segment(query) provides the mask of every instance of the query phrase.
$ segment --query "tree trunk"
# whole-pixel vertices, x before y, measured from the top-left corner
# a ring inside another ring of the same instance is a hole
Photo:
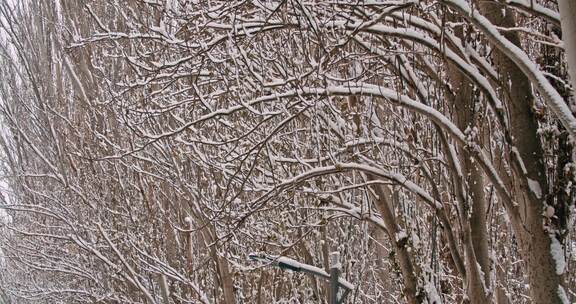
[[[551,253],[551,237],[544,224],[543,211],[545,207],[545,199],[548,188],[542,146],[537,133],[538,129],[538,124],[533,112],[533,98],[530,82],[526,76],[511,60],[498,50],[494,50],[493,57],[496,66],[500,67],[501,83],[510,94],[504,97],[509,106],[510,112],[511,133],[513,137],[513,144],[517,150],[525,169],[518,165],[514,167],[515,177],[515,198],[525,214],[524,223],[525,231],[514,231],[520,241],[521,254],[527,262],[531,297],[534,303],[562,303],[559,295],[562,279],[560,275],[556,273],[556,265]],[[481,8],[484,15],[496,26],[509,27],[514,27],[516,23],[513,12],[507,8],[503,8],[501,4],[489,3],[482,3]],[[520,46],[519,35],[515,32],[507,32],[505,37],[516,45]],[[512,150],[512,159],[516,152]]]
[[[471,201],[470,230],[472,242],[476,259],[483,273],[484,284],[488,287],[490,284],[490,266],[488,237],[488,233],[486,221],[486,214],[487,204],[484,189],[484,180],[483,171],[476,162],[472,161],[470,155],[464,151],[460,155],[460,161],[462,165],[462,169]],[[449,77],[451,84],[454,89],[454,104],[457,126],[462,130],[475,127],[482,128],[475,125],[475,102],[472,87],[467,79],[454,67],[450,65],[449,72]],[[482,141],[482,136],[476,140]],[[485,131],[481,129],[480,134]]]
[[[568,70],[571,82],[573,88],[576,88],[576,17],[576,2],[572,0],[558,0],[558,2],[561,19],[562,38],[564,45],[566,59],[568,63]]]
[[[488,233],[486,221],[486,214],[487,204],[484,191],[484,182],[483,173],[477,162],[472,161],[468,152],[463,149],[459,155],[459,159],[462,170],[462,177],[457,176],[457,172],[453,172],[454,179],[460,179],[454,184],[459,185],[468,193],[462,196],[461,218],[465,242],[464,246],[469,246],[466,242],[470,242],[471,250],[466,250],[467,272],[467,290],[471,303],[487,303],[491,301],[487,292],[490,288],[490,262],[488,248]],[[452,100],[457,126],[462,130],[478,128],[480,136],[474,139],[481,142],[483,129],[476,120],[477,111],[476,98],[474,94],[473,87],[465,76],[453,65],[449,65],[448,72],[449,80],[453,90]],[[456,33],[459,38],[463,36],[461,31]],[[468,209],[471,213],[468,218]]]
[[[376,192],[375,202],[386,227],[387,231],[395,252],[395,257],[399,265],[404,284],[404,292],[407,302],[411,304],[422,303],[423,299],[418,290],[417,281],[418,276],[416,275],[412,260],[411,255],[407,247],[408,237],[407,235],[398,224],[391,205],[392,199],[392,191],[385,185],[378,185],[373,187],[375,194]],[[377,180],[377,177],[369,175],[368,180]]]

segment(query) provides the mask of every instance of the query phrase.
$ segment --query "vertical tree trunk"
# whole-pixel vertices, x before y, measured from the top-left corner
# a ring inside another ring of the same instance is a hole
[[[415,271],[410,253],[407,247],[408,237],[405,233],[400,233],[403,231],[397,222],[391,205],[392,197],[392,191],[385,185],[378,185],[373,187],[376,194],[375,202],[386,227],[387,231],[395,252],[395,258],[399,265],[404,285],[404,293],[409,304],[423,303],[423,296],[418,289],[418,277]],[[377,177],[369,175],[368,180],[377,180]]]
[[[568,64],[568,70],[571,82],[573,88],[576,88],[576,15],[576,2],[572,0],[558,0],[558,2],[561,19],[562,39],[564,43],[565,54]]]
[[[458,177],[453,171],[454,179],[462,178],[455,184],[463,184],[468,196],[462,197],[465,209],[471,210],[469,219],[467,210],[460,210],[465,212],[461,217],[461,221],[469,221],[463,223],[465,241],[471,242],[472,250],[466,250],[467,270],[467,282],[468,296],[472,303],[486,303],[492,301],[487,293],[490,288],[490,273],[491,267],[488,249],[488,233],[486,219],[487,204],[484,191],[484,181],[483,172],[477,163],[471,160],[471,156],[464,149],[459,156],[463,177]],[[452,89],[452,101],[456,123],[461,130],[471,130],[477,127],[480,135],[476,140],[481,141],[483,129],[481,125],[477,125],[477,107],[472,84],[468,80],[454,65],[448,65],[448,76]],[[458,29],[455,34],[460,38],[464,36],[462,30]],[[475,266],[479,264],[479,269]]]
[[[472,161],[469,155],[464,151],[461,155],[460,160],[464,177],[466,181],[471,201],[470,233],[476,259],[483,273],[483,279],[486,287],[490,286],[490,270],[491,268],[488,249],[488,233],[486,219],[486,214],[487,204],[484,189],[484,181],[483,172],[476,162]],[[475,104],[472,87],[464,76],[454,67],[450,65],[449,72],[449,77],[451,84],[454,89],[454,98],[453,102],[455,111],[457,124],[460,129],[464,130],[475,126],[474,118]],[[479,131],[481,134],[484,130]]]
[[[211,249],[212,258],[216,265],[217,270],[220,281],[220,286],[223,292],[223,303],[228,304],[232,304],[236,303],[234,290],[234,286],[233,282],[232,273],[230,272],[228,260],[226,258],[219,255],[215,246],[214,245]],[[211,226],[209,226],[206,231],[204,235],[212,243],[215,241],[216,237],[215,233]]]
[[[530,81],[514,63],[500,51],[494,50],[493,55],[494,63],[500,68],[501,80],[501,85],[505,86],[509,94],[505,99],[509,105],[510,113],[511,132],[515,145],[526,169],[515,167],[515,198],[523,210],[525,231],[515,231],[521,242],[521,253],[527,262],[531,297],[534,303],[561,303],[559,292],[562,280],[560,275],[556,273],[556,265],[551,253],[551,238],[550,233],[544,225],[543,211],[548,188],[542,146],[537,134],[538,124],[533,112],[533,99]],[[500,4],[490,3],[484,3],[480,6],[484,14],[495,26],[514,27],[516,23],[513,12]],[[520,46],[519,35],[515,32],[509,32],[504,36],[516,45]]]

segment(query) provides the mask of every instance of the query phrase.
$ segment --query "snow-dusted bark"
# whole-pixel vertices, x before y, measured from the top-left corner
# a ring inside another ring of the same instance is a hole
[[[516,64],[529,79],[538,92],[546,101],[552,110],[568,131],[572,137],[576,137],[576,118],[566,102],[540,70],[537,66],[521,48],[515,45],[498,32],[494,25],[476,9],[472,9],[467,3],[461,0],[443,0],[447,5],[461,12],[463,16],[469,20],[481,30],[496,48]]]
[[[534,98],[530,91],[530,80],[523,72],[509,57],[506,50],[499,50],[493,54],[495,62],[501,67],[502,81],[509,91],[510,119],[512,128],[511,132],[514,137],[513,142],[517,150],[514,154],[519,156],[524,166],[514,168],[514,182],[517,186],[515,196],[524,216],[523,225],[529,228],[530,234],[522,230],[514,232],[520,240],[522,254],[529,260],[528,275],[533,301],[556,303],[560,302],[557,291],[563,280],[554,270],[550,248],[551,244],[549,233],[555,229],[550,226],[545,226],[542,212],[546,207],[546,203],[543,199],[547,186],[542,144],[538,136],[538,123],[531,107]],[[516,23],[515,18],[508,9],[502,12],[501,8],[495,5],[486,4],[481,6],[485,14],[497,24],[504,27],[514,27]],[[516,45],[520,45],[520,40],[517,34],[509,33],[505,38]]]

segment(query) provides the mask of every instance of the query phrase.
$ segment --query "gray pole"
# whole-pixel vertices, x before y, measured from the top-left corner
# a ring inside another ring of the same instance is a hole
[[[330,282],[329,295],[329,304],[341,304],[350,291],[356,289],[353,285],[344,279],[339,278],[342,267],[339,260],[340,256],[339,252],[332,252],[329,256],[329,274],[324,270],[308,264],[304,264],[284,256],[270,256],[264,253],[252,253],[248,255],[248,258],[254,261],[259,261],[288,270],[299,272],[303,272],[315,276],[317,276]],[[341,286],[344,290],[339,300],[338,298],[338,291]]]
[[[340,272],[341,266],[339,260],[340,255],[339,252],[331,252],[330,255],[330,304],[338,304],[338,290],[339,284],[338,279]]]

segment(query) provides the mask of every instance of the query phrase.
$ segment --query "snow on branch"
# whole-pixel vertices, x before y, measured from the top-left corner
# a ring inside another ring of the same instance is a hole
[[[539,69],[536,63],[532,62],[528,55],[519,47],[504,37],[491,22],[476,10],[473,10],[465,1],[459,0],[442,0],[442,2],[458,11],[468,20],[478,27],[495,46],[499,50],[514,62],[530,80],[536,89],[541,95],[573,138],[576,138],[576,118],[562,97],[556,90]]]

